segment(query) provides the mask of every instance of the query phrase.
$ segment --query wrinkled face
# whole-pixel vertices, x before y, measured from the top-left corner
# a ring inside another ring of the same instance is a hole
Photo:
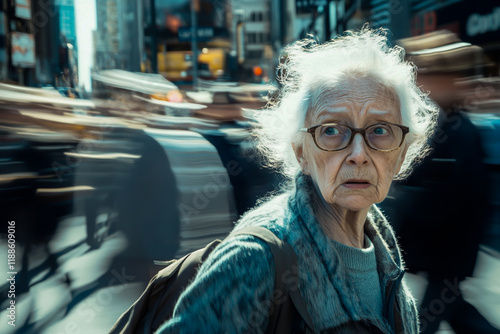
[[[368,208],[374,203],[381,202],[387,194],[393,178],[398,172],[403,162],[407,147],[404,142],[399,149],[389,152],[381,152],[373,150],[367,146],[361,134],[356,134],[351,144],[343,150],[332,152],[322,151],[315,144],[311,135],[305,133],[304,145],[300,147],[294,147],[295,154],[304,172],[310,175],[318,187],[325,201],[331,204],[350,210],[356,211]],[[306,117],[305,127],[309,127],[332,122],[350,126],[356,128],[363,128],[381,122],[388,122],[402,125],[399,102],[395,93],[370,78],[355,78],[347,80],[335,89],[323,94],[321,102],[316,104],[316,110],[311,110]]]

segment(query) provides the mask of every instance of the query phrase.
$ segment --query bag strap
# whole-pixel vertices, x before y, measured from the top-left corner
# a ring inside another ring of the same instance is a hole
[[[292,305],[282,305],[288,303],[288,297],[283,300],[279,297],[279,293],[274,293],[273,298],[274,310],[271,314],[269,321],[270,329],[272,333],[289,333],[291,328],[289,327],[288,331],[278,325],[279,319],[284,318],[290,326],[293,321],[293,306],[294,306],[308,326],[310,330],[314,329],[312,319],[307,310],[306,305],[299,290],[298,285],[299,280],[298,275],[298,264],[296,254],[292,247],[286,242],[280,239],[272,232],[266,228],[258,226],[248,226],[230,234],[230,236],[243,235],[252,235],[267,243],[272,253],[275,265],[275,292],[282,292],[289,295]]]

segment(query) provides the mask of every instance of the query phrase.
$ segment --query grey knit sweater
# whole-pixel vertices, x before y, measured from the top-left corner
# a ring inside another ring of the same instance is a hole
[[[380,281],[377,269],[377,264],[374,246],[369,237],[365,234],[365,244],[363,249],[360,249],[348,246],[334,240],[331,241],[338,252],[346,274],[346,279],[350,281],[355,291],[358,296],[363,296],[363,302],[371,306],[374,312],[378,316],[383,317],[383,305],[384,301],[381,288]]]
[[[378,331],[384,333],[418,333],[418,319],[415,303],[402,278],[403,266],[400,253],[392,229],[376,206],[371,207],[365,226],[365,233],[373,243],[383,303],[382,314],[362,295],[350,279],[344,263],[334,243],[324,233],[317,221],[310,203],[313,190],[311,177],[298,173],[293,189],[268,201],[245,214],[236,225],[235,231],[249,225],[266,227],[291,245],[297,254],[299,270],[299,289],[317,332],[353,333]],[[194,280],[181,296],[176,306],[173,317],[160,328],[157,333],[260,333],[266,330],[274,285],[274,265],[271,252],[265,243],[251,236],[240,235],[227,239],[215,249],[201,267]],[[299,316],[294,322],[295,333],[305,331],[305,324]]]

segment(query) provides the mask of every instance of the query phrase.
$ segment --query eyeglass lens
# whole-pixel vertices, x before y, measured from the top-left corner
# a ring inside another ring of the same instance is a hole
[[[385,150],[391,150],[396,148],[400,145],[403,134],[403,130],[397,126],[389,124],[379,123],[381,124],[375,124],[365,128],[367,144],[374,149]],[[319,147],[326,150],[338,150],[347,147],[352,135],[352,132],[350,128],[346,126],[333,124],[325,124],[315,129],[315,135],[316,141]]]

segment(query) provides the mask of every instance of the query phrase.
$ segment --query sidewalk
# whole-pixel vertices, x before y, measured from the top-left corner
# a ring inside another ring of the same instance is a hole
[[[15,327],[8,324],[6,300],[2,302],[0,314],[0,334],[18,333],[55,334],[69,333],[106,333],[121,315],[142,293],[147,283],[133,274],[134,264],[128,263],[121,266],[113,262],[127,248],[127,240],[123,233],[117,232],[109,236],[98,249],[92,249],[85,242],[86,231],[84,217],[72,217],[62,221],[50,242],[48,249],[56,258],[58,266],[54,273],[48,268],[45,261],[48,256],[43,247],[36,247],[30,255],[29,272],[29,292],[21,294],[17,293],[15,297],[16,317]],[[20,271],[21,265],[22,245],[16,245],[16,255],[20,258],[16,264],[16,270]],[[6,241],[0,240],[0,253],[6,254]],[[5,289],[6,284],[1,284],[0,289]]]

